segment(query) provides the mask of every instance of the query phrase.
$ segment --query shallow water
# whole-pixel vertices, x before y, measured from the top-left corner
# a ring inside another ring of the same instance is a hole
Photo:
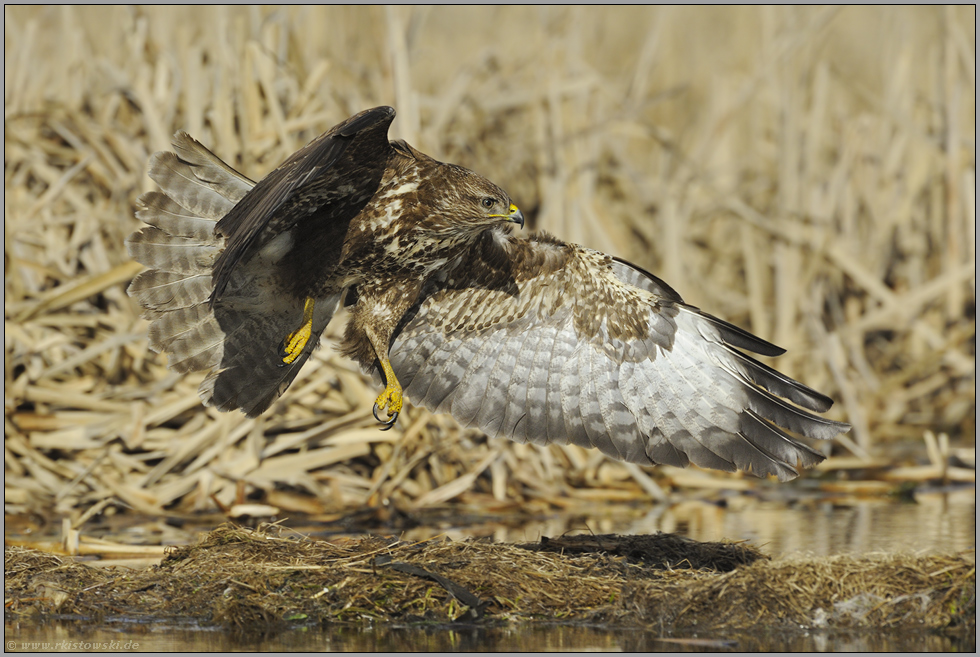
[[[293,628],[267,636],[233,633],[212,628],[161,623],[109,622],[97,628],[78,620],[52,620],[41,624],[5,622],[5,646],[8,652],[128,652],[139,651],[170,652],[259,651],[263,652],[324,651],[392,652],[397,651],[439,652],[516,651],[559,652],[593,651],[626,652],[777,651],[790,652],[841,651],[908,652],[917,651],[940,652],[975,650],[975,636],[920,632],[846,631],[811,631],[803,633],[756,631],[681,637],[666,637],[655,631],[635,629],[610,631],[604,627],[556,625],[485,627],[443,625],[425,628],[392,626],[358,628],[343,626]]]
[[[780,651],[975,651],[976,636],[900,631],[838,631],[812,630],[793,633],[759,630],[714,632],[671,637],[655,629],[629,630],[580,625],[488,626],[443,625],[422,628],[398,626],[348,627],[292,627],[262,636],[238,634],[217,628],[116,618],[97,625],[81,620],[16,621],[8,614],[5,619],[5,648],[16,651],[200,651],[229,650],[292,651],[296,650],[365,651]],[[447,519],[409,530],[376,530],[414,540],[442,534],[453,538],[488,535],[500,541],[529,542],[570,532],[646,534],[662,531],[676,532],[697,540],[748,540],[774,557],[907,552],[947,554],[975,548],[975,489],[917,493],[915,503],[888,499],[818,498],[781,502],[741,494],[709,502],[692,500],[667,507],[596,506],[595,513],[576,516],[558,515],[527,521],[496,519],[460,526]],[[317,525],[292,523],[297,530],[315,536],[337,535]],[[125,541],[127,530],[118,527],[110,537]],[[185,528],[189,543],[201,528]],[[81,649],[78,642],[91,644]]]
[[[407,540],[420,540],[441,534],[455,539],[473,536],[487,536],[502,542],[537,542],[542,536],[553,537],[567,533],[624,534],[636,535],[660,532],[677,533],[699,541],[747,540],[774,558],[792,555],[821,556],[906,552],[947,554],[973,548],[976,541],[975,513],[976,493],[973,487],[949,491],[917,493],[914,501],[900,501],[890,498],[820,497],[797,499],[790,503],[738,494],[711,503],[694,499],[673,505],[635,507],[597,505],[594,513],[582,515],[557,514],[544,518],[507,523],[502,517],[457,526],[458,517],[403,531],[382,530],[378,532],[403,536]],[[303,525],[295,528],[312,536],[329,536],[321,527]]]

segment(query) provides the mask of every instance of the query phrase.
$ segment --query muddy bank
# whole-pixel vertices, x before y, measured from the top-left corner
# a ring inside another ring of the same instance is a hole
[[[363,624],[383,622],[588,622],[612,626],[657,627],[667,633],[692,629],[765,627],[776,629],[890,627],[975,629],[975,553],[940,556],[890,555],[773,561],[751,546],[729,543],[701,543],[673,535],[560,537],[531,544],[507,544],[481,540],[408,542],[372,536],[335,542],[310,540],[274,526],[252,530],[226,525],[208,534],[198,545],[171,549],[160,564],[144,570],[95,567],[31,549],[13,547],[5,549],[5,596],[7,616],[41,618],[56,614],[97,620],[120,615],[145,619],[177,618],[245,630],[271,630],[297,624],[340,622]]]

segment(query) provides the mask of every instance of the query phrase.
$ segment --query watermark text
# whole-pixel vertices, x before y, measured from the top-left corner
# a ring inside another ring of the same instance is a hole
[[[135,651],[140,649],[140,643],[136,641],[76,641],[72,640],[50,641],[19,641],[7,640],[5,644],[6,651],[57,651],[80,652],[115,651]]]

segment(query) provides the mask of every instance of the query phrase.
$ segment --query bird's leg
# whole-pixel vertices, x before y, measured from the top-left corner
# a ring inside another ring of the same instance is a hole
[[[382,429],[388,429],[393,426],[403,406],[403,389],[397,378],[389,358],[392,339],[399,322],[416,301],[424,281],[415,274],[382,281],[372,280],[359,283],[357,287],[357,301],[354,305],[351,320],[345,334],[345,351],[356,359],[362,366],[379,365],[385,379],[385,388],[376,401],[373,408],[374,417],[382,424]],[[383,419],[382,411],[387,411],[387,419]]]
[[[395,422],[403,405],[403,390],[395,375],[388,358],[380,359],[381,366],[386,378],[386,388],[377,399],[373,408],[374,417],[383,425],[382,430],[389,430]],[[379,411],[383,411],[387,405],[388,420],[383,420],[379,415]]]
[[[383,425],[382,430],[388,430],[393,426],[403,406],[403,389],[396,376],[388,358],[388,340],[379,338],[374,331],[366,330],[366,334],[373,347],[376,354],[385,378],[386,386],[375,402],[373,412],[375,419]],[[379,416],[379,412],[383,411],[387,408],[388,419],[384,420]]]
[[[284,364],[291,364],[299,357],[312,335],[313,316],[315,301],[312,297],[307,297],[305,301],[304,308],[303,321],[300,327],[286,336],[280,345],[279,350],[280,356]]]

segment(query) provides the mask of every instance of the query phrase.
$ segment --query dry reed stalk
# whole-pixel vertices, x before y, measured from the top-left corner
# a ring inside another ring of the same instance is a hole
[[[574,507],[597,500],[661,499],[663,487],[747,489],[756,483],[742,477],[626,467],[574,447],[543,449],[486,440],[426,411],[411,409],[391,434],[378,434],[368,411],[377,388],[330,348],[341,323],[331,324],[322,350],[272,410],[257,421],[201,408],[195,391],[201,375],[176,376],[142,342],[146,327],[123,288],[137,270],[126,255],[122,239],[136,227],[132,201],[153,185],[145,176],[145,159],[182,127],[255,179],[328,126],[365,107],[388,102],[400,110],[393,132],[438,157],[477,169],[508,188],[538,228],[623,256],[661,275],[691,302],[789,348],[778,367],[839,400],[833,415],[856,423],[855,433],[840,444],[870,467],[900,438],[919,438],[930,428],[967,440],[975,429],[975,32],[975,8],[487,8],[9,7],[5,9],[5,495],[12,511],[50,505],[75,519],[104,500],[150,513],[211,508],[210,496],[231,505],[242,481],[281,508],[333,511],[388,499],[412,509],[466,498]],[[939,477],[970,477],[948,462],[955,448],[926,467]],[[504,33],[459,28],[506,23]]]

